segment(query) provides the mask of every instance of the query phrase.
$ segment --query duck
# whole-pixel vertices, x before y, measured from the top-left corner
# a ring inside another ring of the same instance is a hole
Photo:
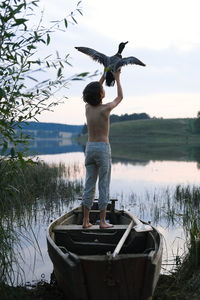
[[[113,77],[113,72],[115,72],[122,67],[126,65],[133,64],[139,65],[142,66],[146,66],[144,63],[135,57],[132,56],[128,57],[122,58],[122,54],[121,54],[125,47],[128,42],[129,41],[126,42],[121,42],[118,47],[118,50],[116,54],[112,56],[108,56],[95,50],[91,48],[85,47],[75,47],[77,50],[89,56],[95,61],[99,62],[99,63],[104,65],[105,78],[107,87],[108,86],[114,86],[115,82],[114,75]]]

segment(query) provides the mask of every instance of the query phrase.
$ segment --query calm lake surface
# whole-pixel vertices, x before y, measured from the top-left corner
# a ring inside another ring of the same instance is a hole
[[[167,160],[161,161],[155,160],[141,161],[127,161],[114,158],[112,164],[112,171],[110,191],[110,197],[119,199],[116,205],[117,208],[129,210],[140,218],[145,221],[151,221],[151,224],[161,231],[165,240],[164,244],[163,263],[162,273],[173,268],[174,260],[176,256],[181,256],[186,250],[186,239],[181,222],[172,222],[167,211],[175,204],[170,202],[169,196],[172,195],[177,185],[200,185],[200,170],[197,161],[173,161]],[[33,250],[33,247],[24,239],[23,255],[24,261],[23,267],[26,277],[26,281],[38,280],[42,277],[49,281],[50,275],[53,269],[52,264],[48,256],[46,242],[46,231],[48,224],[62,213],[64,213],[79,205],[80,201],[76,200],[63,206],[56,212],[50,212],[46,211],[45,215],[40,211],[36,212],[36,216],[32,224],[33,232],[39,244],[42,255],[42,257],[37,249]],[[49,164],[56,164],[63,163],[67,165],[74,165],[79,169],[72,179],[79,180],[84,182],[85,173],[84,162],[84,154],[81,147],[77,145],[73,153],[73,146],[68,153],[58,153],[39,155],[40,159]],[[177,214],[180,212],[177,207]],[[174,209],[176,212],[176,205]]]

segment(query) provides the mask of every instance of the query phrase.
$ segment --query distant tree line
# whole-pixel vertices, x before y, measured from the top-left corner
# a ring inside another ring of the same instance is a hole
[[[196,133],[200,133],[200,111],[198,111],[197,116],[197,117],[194,121],[194,130],[192,130]]]
[[[150,119],[150,116],[148,114],[144,113],[134,113],[132,114],[124,114],[120,116],[118,115],[112,114],[110,117],[110,121],[111,123],[118,122],[128,121],[144,119]]]
[[[135,113],[131,114],[124,114],[119,116],[119,115],[112,114],[110,117],[110,123],[120,122],[136,120],[146,119],[150,119],[150,116],[148,114],[144,113]],[[82,129],[82,134],[86,134],[87,132],[87,126],[85,123]]]

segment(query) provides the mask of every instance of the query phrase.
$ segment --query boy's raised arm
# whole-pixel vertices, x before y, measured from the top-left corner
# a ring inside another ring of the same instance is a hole
[[[123,98],[123,93],[120,81],[120,74],[121,70],[120,69],[115,73],[112,74],[114,75],[117,85],[117,96],[112,102],[108,103],[108,105],[110,109],[111,110],[119,104]]]
[[[102,86],[105,80],[105,68],[104,71],[99,81]]]

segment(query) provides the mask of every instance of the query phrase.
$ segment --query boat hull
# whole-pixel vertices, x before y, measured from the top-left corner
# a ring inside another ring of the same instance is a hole
[[[98,229],[94,227],[93,229],[80,229],[81,225],[75,225],[74,222],[82,219],[77,211],[80,211],[80,207],[62,216],[53,222],[49,227],[47,233],[47,242],[49,255],[53,264],[55,277],[60,287],[66,295],[66,299],[79,300],[112,300],[133,299],[144,300],[151,299],[157,282],[159,277],[162,259],[163,240],[161,235],[154,227],[151,232],[137,233],[132,229],[130,240],[126,243],[119,254],[115,257],[112,256],[113,249],[116,247],[117,242],[130,221],[125,212],[122,212],[123,216],[120,216],[120,211],[115,210],[112,212],[113,216],[118,214],[122,224],[115,225],[113,229]],[[71,221],[74,225],[70,227]]]

